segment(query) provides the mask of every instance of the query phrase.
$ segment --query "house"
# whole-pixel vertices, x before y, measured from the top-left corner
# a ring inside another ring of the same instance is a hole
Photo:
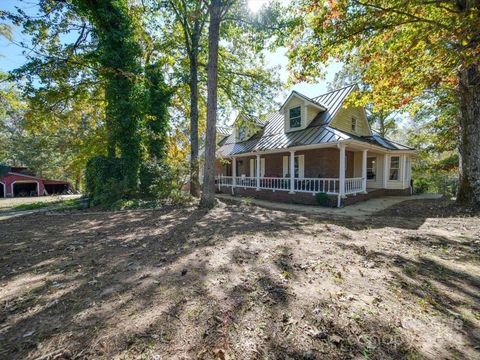
[[[216,167],[216,185],[219,192],[229,193],[276,201],[310,204],[317,204],[320,192],[337,206],[347,205],[359,201],[384,195],[400,195],[411,194],[411,160],[415,153],[413,149],[386,139],[372,132],[368,122],[364,108],[347,105],[345,101],[356,87],[352,85],[311,98],[293,90],[279,110],[268,115],[265,121],[247,121],[243,116],[238,117],[232,130],[228,131],[223,129],[219,132],[220,140],[218,144]]]
[[[0,176],[0,198],[12,197],[40,196],[44,195],[63,194],[72,193],[71,184],[65,181],[50,180],[39,177],[24,167],[10,167],[2,165],[4,166],[0,166]]]

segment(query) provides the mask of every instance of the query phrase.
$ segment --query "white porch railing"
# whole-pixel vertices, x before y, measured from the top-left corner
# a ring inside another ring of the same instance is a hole
[[[251,188],[256,188],[257,186],[257,181],[256,177],[236,177],[236,187]]]
[[[345,194],[354,194],[359,193],[366,190],[363,189],[363,178],[359,177],[361,178],[346,178],[345,181]]]
[[[233,184],[233,178],[228,176],[223,176],[221,175],[216,177],[216,184],[220,190],[221,186],[232,186]]]
[[[310,193],[314,194],[322,192],[331,195],[340,195],[340,182],[338,178],[296,178],[294,181],[294,192]],[[219,189],[223,186],[229,187],[248,188],[257,188],[257,177],[235,177],[235,186],[233,177],[229,176],[218,175],[216,178],[216,184]],[[291,178],[263,177],[259,177],[259,188],[275,191],[291,191]],[[346,178],[344,195],[359,193],[365,191],[362,178]]]
[[[261,178],[260,179],[260,188],[265,189],[285,191],[290,191],[290,178],[265,177]]]
[[[300,179],[295,179],[294,186],[294,191],[297,192],[317,193],[321,192],[329,194],[339,194],[339,179],[333,178],[302,178]]]

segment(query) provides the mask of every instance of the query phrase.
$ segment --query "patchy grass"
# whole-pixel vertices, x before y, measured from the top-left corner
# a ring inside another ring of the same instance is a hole
[[[113,212],[70,211],[63,213],[35,214],[0,222],[0,358],[10,359],[61,358],[178,359],[407,359],[479,358],[480,333],[480,264],[477,260],[480,250],[480,218],[478,214],[462,212],[457,206],[448,214],[448,204],[430,200],[403,203],[363,221],[347,218],[325,218],[222,203],[211,212],[183,206],[160,209]]]
[[[31,197],[9,198],[0,198],[0,211],[13,211],[32,210],[47,207],[53,204],[60,203],[66,201],[66,204],[69,204],[69,200],[73,202],[81,197],[81,195],[62,195],[60,196]]]
[[[58,203],[59,202],[51,202],[47,203],[43,202],[34,202],[36,203],[22,204],[11,208],[11,210],[19,210],[17,211],[26,210],[34,210],[36,209],[48,207]]]
[[[37,202],[26,204],[17,205],[10,209],[12,211],[19,211],[32,210],[44,208],[50,208],[57,211],[72,210],[78,210],[84,208],[83,202],[79,199],[70,199],[66,200],[61,200],[49,202]]]

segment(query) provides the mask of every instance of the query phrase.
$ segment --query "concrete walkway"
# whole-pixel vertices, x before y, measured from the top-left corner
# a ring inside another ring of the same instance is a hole
[[[421,195],[405,196],[387,196],[376,198],[361,202],[341,208],[331,208],[319,206],[295,204],[280,203],[257,199],[249,198],[251,203],[259,206],[276,210],[293,211],[297,211],[312,214],[326,214],[351,217],[366,217],[374,213],[385,209],[389,207],[408,200],[433,199],[438,199],[443,196],[439,194],[419,194]],[[223,194],[217,194],[217,198],[227,200],[240,202],[245,201],[245,197],[234,196]]]

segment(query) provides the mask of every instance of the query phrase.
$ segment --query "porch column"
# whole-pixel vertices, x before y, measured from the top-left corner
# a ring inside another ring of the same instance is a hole
[[[402,157],[402,169],[401,173],[402,177],[402,189],[405,189],[406,175],[406,161],[407,157],[406,154],[403,154]]]
[[[290,151],[290,175],[290,194],[294,194],[295,192],[295,163],[294,165],[295,159],[295,151],[291,150],[293,151]]]
[[[345,145],[343,144],[339,144],[339,157],[340,155],[339,164],[339,194],[341,198],[345,197]]]
[[[232,196],[234,193],[234,189],[236,186],[236,157],[232,157]]]
[[[368,192],[366,191],[367,185],[367,153],[368,151],[367,150],[363,150],[362,153],[362,170],[361,174],[362,178],[362,185],[363,193],[365,194]]]
[[[388,154],[384,154],[383,169],[383,188],[386,189],[387,187],[389,175],[388,177],[389,156]]]
[[[259,191],[260,189],[260,155],[256,155],[256,190]]]

